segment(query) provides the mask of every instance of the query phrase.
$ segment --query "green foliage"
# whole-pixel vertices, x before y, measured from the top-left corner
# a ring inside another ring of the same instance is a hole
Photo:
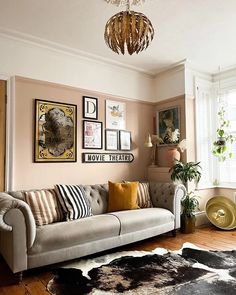
[[[181,203],[183,210],[182,214],[188,217],[194,216],[193,215],[193,213],[197,210],[195,209],[199,210],[199,205],[198,196],[197,196],[192,192],[188,193],[187,193],[183,199],[182,198]]]
[[[196,162],[190,162],[184,163],[180,161],[176,160],[175,163],[175,164],[170,170],[171,174],[171,178],[174,182],[176,180],[180,181],[186,186],[188,181],[192,181],[193,180],[197,182],[199,182],[199,181],[201,177],[201,172],[198,170],[201,169],[200,162],[194,163]]]
[[[226,157],[232,158],[232,152],[229,151],[230,145],[234,142],[235,138],[230,134],[228,133],[227,129],[229,128],[230,124],[229,120],[225,120],[225,111],[223,106],[221,106],[218,113],[219,119],[219,127],[217,130],[217,140],[212,143],[214,147],[212,151],[213,155],[215,155],[218,159],[218,160],[222,162],[226,160],[228,158]]]

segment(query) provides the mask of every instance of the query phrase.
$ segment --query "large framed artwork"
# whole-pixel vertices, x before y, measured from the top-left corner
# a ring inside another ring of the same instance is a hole
[[[90,119],[98,120],[98,99],[93,97],[83,96],[83,118]]]
[[[102,122],[96,121],[83,120],[83,149],[102,149]]]
[[[175,144],[179,143],[180,131],[180,111],[179,107],[174,107],[162,110],[161,110],[157,112],[157,134],[160,138],[161,139],[160,144]]]
[[[72,104],[67,104],[45,100],[35,99],[35,127],[34,150],[34,162],[76,162],[77,158],[77,142],[76,138],[77,130],[76,132],[77,124],[77,106]]]
[[[106,100],[106,128],[109,129],[126,129],[126,104],[121,102],[116,101]]]

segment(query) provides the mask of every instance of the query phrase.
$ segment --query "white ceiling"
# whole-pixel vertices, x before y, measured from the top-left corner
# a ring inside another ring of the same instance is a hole
[[[155,31],[154,40],[147,50],[137,55],[118,55],[110,50],[104,43],[103,35],[106,22],[111,16],[123,9],[107,3],[103,0],[0,0],[0,26],[1,30],[15,31],[60,44],[76,50],[85,55],[93,55],[140,69],[153,74],[161,71],[182,60],[187,59],[204,72],[215,73],[220,65],[222,69],[236,66],[236,0],[147,0],[143,6],[134,6],[133,10],[141,11],[149,17],[153,24]]]

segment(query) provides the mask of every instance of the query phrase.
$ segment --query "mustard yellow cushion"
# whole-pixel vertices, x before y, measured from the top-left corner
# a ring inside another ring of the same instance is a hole
[[[138,182],[120,183],[115,183],[108,181],[109,186],[109,190],[108,207],[108,212],[112,212],[116,211],[125,210],[138,209],[139,207],[137,204],[137,196]]]

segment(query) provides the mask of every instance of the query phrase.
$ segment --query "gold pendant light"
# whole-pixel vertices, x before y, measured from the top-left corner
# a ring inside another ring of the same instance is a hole
[[[127,11],[122,11],[116,14],[109,19],[105,27],[104,39],[106,43],[112,50],[118,54],[120,53],[125,54],[126,49],[131,56],[134,53],[138,53],[147,48],[153,39],[154,35],[154,29],[151,22],[144,14],[130,10],[130,3],[131,2],[127,1]]]

